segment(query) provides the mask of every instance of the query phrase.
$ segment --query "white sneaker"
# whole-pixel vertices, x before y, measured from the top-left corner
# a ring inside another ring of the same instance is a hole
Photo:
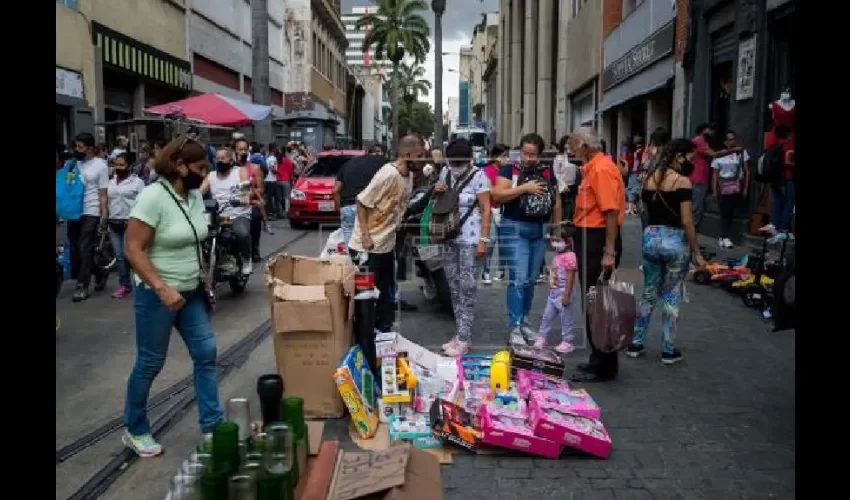
[[[482,284],[489,285],[493,284],[492,283],[492,280],[490,274],[488,273],[484,273],[482,279]]]
[[[520,345],[527,346],[528,344],[521,331],[519,327],[517,327],[510,331],[509,340],[510,344],[515,345]]]
[[[718,247],[721,248],[726,248],[725,238],[721,238],[718,238],[717,243]]]
[[[252,274],[253,269],[253,265],[252,262],[248,261],[248,262],[243,263],[241,271],[243,275],[248,275]]]

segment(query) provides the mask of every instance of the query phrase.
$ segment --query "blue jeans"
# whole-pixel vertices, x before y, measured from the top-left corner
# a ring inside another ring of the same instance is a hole
[[[778,231],[789,231],[791,228],[791,224],[795,202],[795,185],[793,180],[786,180],[772,187],[772,199],[771,222]]]
[[[132,289],[132,282],[130,276],[130,271],[129,264],[125,258],[124,247],[124,237],[126,228],[120,228],[116,225],[110,223],[109,233],[112,246],[116,259],[116,263],[119,279],[119,285]]]
[[[124,418],[124,424],[129,433],[135,436],[147,434],[151,429],[147,411],[147,405],[152,383],[165,364],[172,328],[176,328],[185,343],[193,361],[193,376],[201,430],[204,434],[212,431],[216,423],[223,419],[223,411],[219,400],[216,367],[217,350],[214,334],[201,289],[182,293],[187,302],[179,312],[173,312],[163,305],[156,293],[143,283],[137,287],[134,296],[137,357],[128,381]]]
[[[507,308],[510,328],[518,327],[527,319],[532,304],[536,279],[545,258],[547,240],[544,236],[543,223],[538,223],[508,220],[502,218],[499,237],[500,253],[509,273],[507,292]]]
[[[356,219],[356,204],[340,207],[340,223],[343,234],[346,249],[352,235]]]

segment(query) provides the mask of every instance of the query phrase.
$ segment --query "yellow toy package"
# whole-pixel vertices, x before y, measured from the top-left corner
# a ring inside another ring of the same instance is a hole
[[[359,346],[355,345],[349,349],[334,374],[334,380],[340,394],[349,411],[354,426],[361,438],[370,438],[374,436],[378,426],[378,409],[376,403],[376,389],[374,377]]]

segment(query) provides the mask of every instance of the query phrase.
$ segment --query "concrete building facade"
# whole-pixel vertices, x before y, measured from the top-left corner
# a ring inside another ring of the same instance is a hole
[[[369,74],[374,73],[388,75],[392,73],[392,62],[388,59],[376,59],[370,50],[363,51],[363,43],[368,29],[357,29],[356,21],[366,14],[377,12],[377,7],[373,6],[364,7],[353,7],[350,12],[342,14],[341,19],[344,26],[346,39],[348,40],[348,46],[345,51],[345,60],[354,73],[361,74]]]
[[[97,102],[97,82],[95,58],[96,50],[92,43],[88,20],[81,9],[79,1],[57,1],[56,6],[56,25],[57,33],[62,35],[56,37],[56,133],[57,141],[68,145],[77,133],[84,132],[94,133],[94,114]],[[90,12],[90,6],[84,6],[85,12]]]

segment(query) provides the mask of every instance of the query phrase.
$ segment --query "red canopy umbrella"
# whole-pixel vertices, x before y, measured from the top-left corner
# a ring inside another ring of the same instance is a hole
[[[208,93],[165,104],[151,107],[144,110],[149,113],[164,115],[178,114],[192,120],[220,126],[237,126],[250,124],[251,122],[266,119],[272,112],[272,107],[237,100],[214,93]]]

